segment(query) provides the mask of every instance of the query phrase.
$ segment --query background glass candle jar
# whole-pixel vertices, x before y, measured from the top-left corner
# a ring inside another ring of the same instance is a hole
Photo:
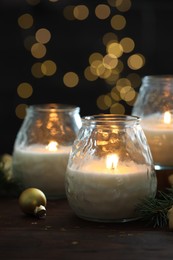
[[[151,154],[144,134],[137,117],[114,115],[96,115],[82,118],[82,127],[79,132],[77,137],[73,144],[68,163],[65,180],[66,194],[70,205],[74,211],[79,217],[93,221],[110,222],[120,222],[129,221],[137,218],[136,210],[136,206],[143,198],[155,196],[157,183]]]
[[[26,116],[16,138],[13,153],[13,171],[14,177],[20,188],[22,189],[30,187],[35,187],[40,189],[44,192],[48,199],[60,198],[65,196],[64,177],[71,147],[81,126],[81,119],[79,113],[79,108],[71,106],[58,104],[45,104],[43,105],[33,105],[27,108]]]
[[[156,169],[173,167],[173,111],[173,76],[167,75],[163,76],[145,76],[143,79],[138,96],[133,108],[132,113],[134,115],[141,117],[141,124],[144,131],[146,135],[148,143],[150,147]]]

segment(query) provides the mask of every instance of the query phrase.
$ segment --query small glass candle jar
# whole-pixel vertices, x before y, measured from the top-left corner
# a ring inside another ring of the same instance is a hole
[[[13,155],[13,170],[14,178],[21,190],[30,187],[40,188],[45,194],[48,199],[53,199],[65,197],[64,178],[69,155],[73,142],[81,126],[81,119],[79,113],[79,108],[71,106],[58,104],[44,104],[42,105],[33,105],[28,107],[26,115],[22,125],[17,135],[14,146]]]
[[[149,147],[144,134],[137,117],[106,114],[104,115],[95,115],[82,118],[82,127],[79,132],[77,137],[73,144],[68,163],[65,180],[66,194],[70,205],[76,214],[81,218],[93,221],[108,222],[123,222],[133,220],[137,218],[136,205],[143,199],[149,197],[154,197],[156,193],[157,182],[153,163]]]
[[[139,93],[136,101],[132,110],[132,115],[135,115],[141,117],[141,125],[147,138],[148,143],[150,147],[156,169],[164,169],[168,168],[173,167],[173,121],[173,76],[169,75],[163,75],[159,76],[146,76],[143,78]]]

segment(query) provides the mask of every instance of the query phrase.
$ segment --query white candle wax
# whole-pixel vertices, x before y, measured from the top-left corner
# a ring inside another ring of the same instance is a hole
[[[143,129],[147,139],[153,158],[154,162],[156,165],[165,166],[173,166],[173,122],[168,123],[164,123],[163,117],[164,116],[158,113],[157,113],[143,118],[142,117],[141,125]]]
[[[135,209],[140,200],[146,197],[155,195],[156,183],[152,186],[153,180],[150,180],[151,177],[147,173],[149,169],[147,169],[146,165],[137,165],[132,162],[130,162],[128,166],[123,165],[119,165],[114,169],[107,169],[102,161],[94,161],[90,162],[79,171],[72,168],[67,167],[66,178],[66,192],[69,203],[76,213],[78,215],[85,218],[102,220],[102,219],[113,220],[132,218],[135,216]]]
[[[60,147],[55,151],[48,151],[45,146],[41,145],[31,145],[26,148],[22,149],[18,148],[15,149],[13,155],[13,170],[15,178],[26,188],[31,187],[35,187],[41,189],[45,194],[49,198],[57,198],[65,196],[65,192],[64,181],[67,164],[71,147]]]

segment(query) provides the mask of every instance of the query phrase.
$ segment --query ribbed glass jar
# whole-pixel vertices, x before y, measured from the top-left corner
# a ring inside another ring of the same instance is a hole
[[[76,214],[80,217],[91,221],[112,222],[121,222],[133,220],[137,218],[136,206],[143,198],[155,196],[157,183],[151,153],[144,134],[137,117],[117,115],[95,115],[82,118],[82,126],[72,147],[68,163],[65,180],[66,194],[70,205]]]
[[[13,172],[15,180],[18,184],[21,190],[30,187],[35,187],[40,189],[44,192],[48,199],[53,199],[65,197],[64,178],[65,173],[71,147],[81,126],[81,119],[79,113],[79,108],[67,105],[57,104],[45,104],[41,105],[33,105],[28,107],[26,115],[22,125],[17,135],[14,146],[13,157]]]
[[[148,143],[150,147],[154,162],[156,168],[158,169],[162,168],[162,169],[166,168],[173,167],[173,111],[173,75],[163,75],[159,76],[146,76],[143,78],[139,93],[136,101],[132,110],[132,115],[135,115],[141,117],[141,124],[144,131],[146,135]]]

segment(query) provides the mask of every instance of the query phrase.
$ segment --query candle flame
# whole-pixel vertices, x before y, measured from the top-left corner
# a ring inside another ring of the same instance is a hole
[[[55,141],[50,141],[48,145],[47,144],[46,149],[53,152],[53,151],[57,151],[58,150],[57,146],[58,148],[58,143]]]
[[[107,154],[106,163],[106,168],[109,169],[115,169],[117,166],[119,158],[118,155],[114,154],[109,154],[108,156]]]
[[[164,113],[164,123],[166,124],[170,124],[171,122],[171,113],[168,111]]]

